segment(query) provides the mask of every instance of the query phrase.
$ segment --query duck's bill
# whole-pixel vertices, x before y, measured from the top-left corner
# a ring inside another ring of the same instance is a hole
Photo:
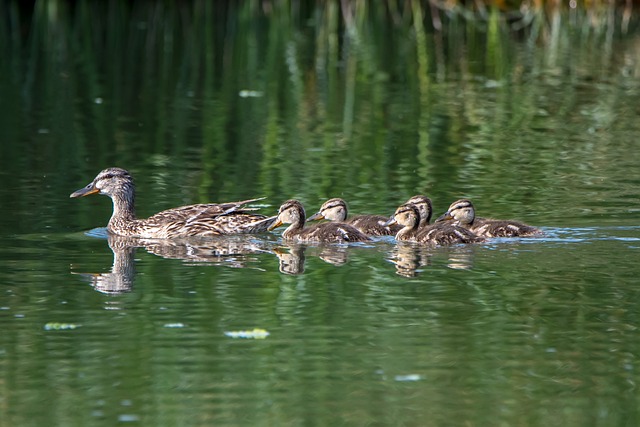
[[[307,219],[307,222],[311,221],[322,220],[326,218],[322,215],[323,214],[319,212],[314,214]]]
[[[435,220],[436,224],[438,222],[450,221],[454,219],[450,214],[451,213],[447,212],[446,213],[442,215]]]
[[[396,224],[397,222],[395,218],[396,217],[391,217],[390,219],[383,224],[383,226],[388,227],[388,226]]]
[[[281,222],[283,221],[277,220],[269,227],[268,226],[268,231],[271,231],[280,226],[284,223]]]
[[[87,196],[93,194],[99,193],[101,191],[90,183],[89,185],[72,193],[69,198],[75,198]]]

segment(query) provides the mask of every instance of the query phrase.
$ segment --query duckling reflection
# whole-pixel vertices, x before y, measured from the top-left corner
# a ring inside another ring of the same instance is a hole
[[[431,253],[423,246],[418,245],[414,243],[399,241],[397,245],[391,250],[389,260],[395,264],[396,272],[398,275],[409,278],[416,277],[420,268],[431,264]]]
[[[355,250],[354,248],[350,248],[342,246],[320,246],[318,253],[318,257],[327,263],[331,264],[335,266],[340,266],[344,265],[348,262],[349,258],[349,253],[348,253],[351,249]]]
[[[305,255],[306,246],[299,244],[292,243],[287,246],[288,251],[283,248],[274,248],[273,252],[275,253],[279,261],[279,271],[282,273],[292,275],[298,275],[304,273]]]
[[[280,272],[293,275],[305,273],[305,262],[309,256],[318,258],[327,263],[338,267],[346,264],[349,260],[349,253],[360,248],[348,247],[341,245],[331,245],[286,241],[282,241],[279,246],[271,251],[278,257]]]
[[[420,272],[422,268],[431,266],[440,258],[446,257],[446,265],[449,269],[466,270],[473,268],[473,254],[476,249],[474,245],[460,246],[433,247],[421,245],[415,242],[399,241],[397,245],[390,252],[389,261],[395,264],[396,270],[396,274],[409,278],[416,277]]]
[[[128,292],[132,290],[135,276],[135,266],[134,255],[138,247],[144,248],[148,252],[154,255],[169,259],[178,259],[186,262],[201,263],[238,268],[248,268],[253,263],[258,262],[257,258],[247,256],[271,252],[272,242],[246,235],[221,236],[214,239],[180,239],[176,240],[154,239],[141,239],[108,234],[108,244],[113,253],[114,261],[110,273],[78,273],[89,279],[90,283],[97,291],[110,294]]]
[[[447,263],[447,267],[458,270],[468,270],[472,269],[473,265],[473,255],[476,248],[472,246],[460,246],[449,248],[448,253],[449,258]]]

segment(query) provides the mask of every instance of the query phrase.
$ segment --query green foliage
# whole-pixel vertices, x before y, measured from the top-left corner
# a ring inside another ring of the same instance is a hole
[[[530,197],[531,184],[556,192],[544,184],[548,170],[563,171],[564,133],[591,129],[599,140],[599,156],[607,166],[614,154],[607,149],[615,140],[602,131],[637,119],[613,109],[633,110],[639,69],[633,35],[638,23],[624,9],[592,2],[567,11],[540,3],[520,10],[498,3],[485,8],[452,2],[434,4],[419,0],[378,2],[357,1],[259,2],[88,2],[36,2],[32,10],[17,1],[3,3],[0,36],[2,55],[0,92],[11,105],[0,118],[13,144],[2,144],[1,166],[12,176],[35,172],[57,176],[56,187],[72,188],[106,166],[118,164],[135,172],[143,192],[154,191],[154,198],[141,208],[146,213],[178,203],[265,196],[275,205],[292,196],[314,205],[331,196],[345,196],[357,211],[392,210],[398,202],[419,191],[443,199],[437,210],[459,195],[484,196],[493,189],[504,197],[543,203]],[[590,162],[593,151],[587,148],[576,162]],[[494,173],[495,162],[514,165]],[[167,188],[184,189],[182,194],[168,195]],[[607,85],[613,75],[619,83]]]

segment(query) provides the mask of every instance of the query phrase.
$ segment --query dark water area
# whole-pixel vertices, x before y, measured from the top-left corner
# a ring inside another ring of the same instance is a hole
[[[0,292],[0,426],[53,425],[394,425],[637,426],[640,332],[640,155],[640,25],[613,10],[538,16],[520,29],[498,12],[476,20],[450,15],[436,32],[428,5],[414,1],[392,8],[392,2],[160,2],[35,2],[32,9],[11,1],[0,7]],[[517,219],[543,228],[543,238],[493,239],[481,244],[431,248],[383,237],[355,245],[294,245],[281,240],[282,229],[258,235],[166,241],[135,241],[108,235],[105,228],[113,207],[107,197],[68,198],[109,165],[127,168],[136,180],[139,217],[180,205],[266,197],[253,206],[272,216],[284,200],[297,197],[311,214],[329,197],[344,197],[352,213],[390,214],[415,193],[430,196],[438,216],[456,199],[471,198],[481,216]]]

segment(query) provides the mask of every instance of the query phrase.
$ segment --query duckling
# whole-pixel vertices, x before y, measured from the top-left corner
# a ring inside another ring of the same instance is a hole
[[[409,199],[406,203],[414,204],[418,210],[420,219],[419,226],[421,229],[429,225],[432,217],[433,208],[432,207],[432,202],[430,198],[426,196],[422,195],[415,195]]]
[[[304,208],[300,202],[296,200],[288,200],[281,205],[275,221],[269,228],[270,231],[284,224],[290,224],[288,228],[282,234],[283,239],[302,242],[335,243],[366,242],[372,240],[354,227],[345,223],[327,222],[304,228],[306,216]]]
[[[332,198],[323,203],[319,211],[308,218],[307,221],[312,221],[325,219],[331,221],[335,221],[349,224],[356,228],[368,236],[374,236],[395,235],[402,227],[396,224],[391,226],[383,225],[388,221],[388,217],[380,215],[358,215],[347,219],[347,213],[348,211],[346,202],[340,198]]]
[[[430,225],[420,228],[420,214],[418,209],[414,204],[406,203],[397,208],[393,216],[389,221],[391,223],[397,223],[403,225],[403,229],[397,233],[396,240],[401,241],[411,241],[419,243],[442,246],[454,244],[482,242],[484,239],[477,236],[468,230],[451,224],[438,224]]]
[[[135,188],[133,179],[129,172],[121,168],[113,167],[101,171],[91,183],[70,195],[71,198],[83,197],[95,193],[109,196],[113,202],[113,212],[107,226],[108,232],[119,236],[155,239],[175,238],[197,236],[206,237],[229,234],[240,234],[264,232],[275,221],[275,217],[268,217],[250,212],[255,209],[244,208],[244,205],[262,199],[252,199],[234,202],[189,205],[170,209],[160,212],[146,219],[137,219],[135,213]]]
[[[541,230],[535,227],[517,221],[509,220],[499,220],[476,217],[473,203],[467,199],[461,199],[451,204],[447,212],[437,219],[436,222],[450,221],[454,224],[466,228],[479,236],[488,237],[524,237],[539,236],[543,234]]]

